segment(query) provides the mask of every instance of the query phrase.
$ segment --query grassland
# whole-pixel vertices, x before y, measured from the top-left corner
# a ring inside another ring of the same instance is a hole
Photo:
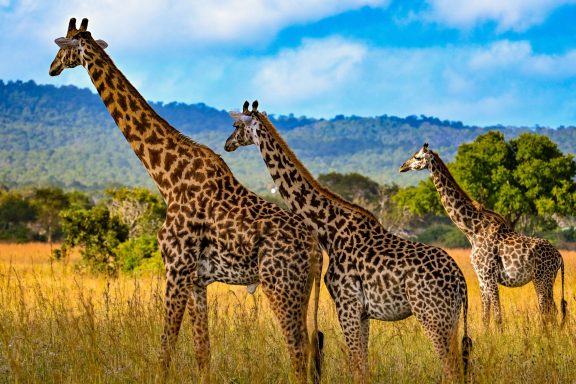
[[[73,268],[75,256],[66,264],[50,262],[48,245],[42,244],[11,245],[0,245],[0,383],[145,383],[154,382],[162,320],[163,278],[156,276],[123,277],[114,279],[78,273]],[[480,304],[478,284],[470,265],[467,250],[451,250],[451,254],[464,271],[469,286],[470,308],[470,333],[474,341],[472,379],[477,383],[576,383],[576,304],[574,294],[576,279],[576,252],[563,252],[566,264],[566,296],[570,315],[564,329],[542,330],[532,285],[514,289],[500,289],[505,318],[504,333],[483,329],[480,318]],[[278,326],[261,294],[248,295],[245,288],[214,284],[209,287],[210,325],[212,348],[212,381],[216,383],[290,383],[289,362]],[[371,322],[370,356],[371,382],[414,383],[434,383],[440,381],[441,371],[427,339],[416,321],[412,318],[395,323]],[[345,346],[331,300],[323,288],[320,309],[320,325],[326,336],[324,383],[349,383]],[[190,327],[184,323],[168,382],[195,382],[196,371]],[[558,278],[555,295],[557,302],[560,295],[560,283]]]

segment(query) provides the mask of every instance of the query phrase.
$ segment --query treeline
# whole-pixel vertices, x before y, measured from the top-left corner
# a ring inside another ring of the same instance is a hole
[[[0,184],[10,188],[49,186],[88,191],[95,191],[120,185],[153,187],[147,174],[109,115],[99,97],[91,91],[70,86],[57,87],[26,82],[4,82],[0,81]],[[357,172],[367,176],[382,184],[414,185],[425,177],[414,173],[400,176],[396,171],[407,155],[426,141],[448,161],[453,161],[458,146],[492,130],[500,131],[510,140],[526,132],[533,132],[550,137],[563,153],[574,153],[576,146],[576,127],[560,127],[556,129],[537,127],[472,127],[462,123],[424,116],[395,117],[386,115],[373,117],[337,116],[332,119],[315,119],[304,117],[271,115],[271,119],[296,153],[314,174],[337,172],[344,173]],[[226,138],[232,131],[231,120],[226,112],[201,104],[174,103],[152,103],[153,108],[183,133],[221,153]],[[263,192],[271,181],[255,148],[244,148],[242,153],[222,153],[223,157],[240,180],[255,191]],[[261,100],[262,108],[266,110],[266,100]],[[243,100],[239,100],[239,109]]]
[[[130,188],[125,187],[108,189],[100,193],[89,193],[76,191],[68,192],[56,187],[20,190],[0,191],[0,240],[21,242],[36,241],[56,242],[60,246],[54,249],[52,257],[56,260],[66,260],[71,249],[75,247],[79,247],[82,261],[76,268],[115,275],[120,272],[154,271],[159,272],[164,270],[156,238],[156,234],[165,217],[166,210],[165,205],[160,195],[142,187]]]
[[[0,191],[0,240],[21,242],[35,240],[61,243],[52,256],[57,260],[66,259],[71,247],[81,248],[82,263],[77,267],[110,274],[148,270],[162,271],[162,262],[156,239],[156,233],[165,217],[166,207],[159,194],[143,187],[131,188],[124,187],[107,189],[100,193],[70,192],[55,187]],[[455,161],[447,165],[462,188],[485,207],[501,213],[513,228],[521,232],[547,238],[560,247],[573,247],[576,240],[576,162],[571,154],[563,154],[555,143],[545,136],[528,132],[507,142],[500,132],[492,131],[458,148]],[[423,180],[418,186],[400,187],[395,184],[382,185],[359,173],[342,174],[332,172],[318,176],[319,182],[343,197],[372,211],[384,226],[391,232],[423,242],[450,248],[470,246],[467,239],[447,218],[431,179]],[[265,197],[282,205],[276,196],[269,193]]]

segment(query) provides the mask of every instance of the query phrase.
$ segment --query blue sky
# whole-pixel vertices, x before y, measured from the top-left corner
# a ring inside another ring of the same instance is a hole
[[[576,0],[410,0],[248,0],[152,1],[124,0],[90,1],[0,0],[0,80],[33,80],[41,84],[72,84],[94,90],[83,68],[64,71],[58,78],[48,77],[48,68],[57,50],[53,40],[64,35],[69,17],[90,18],[89,29],[95,37],[109,42],[108,53],[127,77],[147,99],[157,101],[203,102],[219,109],[239,109],[245,99],[258,99],[262,109],[270,113],[330,117],[338,114],[368,116],[387,114],[401,116],[422,114],[481,126],[497,124],[536,126],[576,125]]]

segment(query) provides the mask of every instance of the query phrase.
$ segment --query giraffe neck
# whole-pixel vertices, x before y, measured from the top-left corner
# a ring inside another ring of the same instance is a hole
[[[260,124],[257,130],[253,131],[254,143],[258,145],[261,155],[284,201],[288,204],[292,211],[301,215],[308,225],[315,229],[321,242],[329,250],[341,226],[336,223],[342,222],[342,216],[346,215],[348,219],[353,212],[374,217],[371,213],[364,209],[348,202],[320,185],[296,156],[265,115],[258,114]]]
[[[178,158],[185,153],[190,157],[199,152],[196,147],[201,147],[180,133],[156,113],[141,95],[116,66],[104,50],[91,39],[81,39],[82,59],[83,65],[87,70],[93,83],[112,117],[121,131],[165,198],[168,194],[170,189],[174,188],[183,172],[184,165]]]
[[[440,196],[442,204],[450,218],[457,226],[469,239],[474,237],[477,232],[481,229],[483,217],[481,208],[479,204],[468,196],[457,183],[446,165],[435,152],[431,152],[433,156],[430,162],[429,169],[431,173],[432,180]]]

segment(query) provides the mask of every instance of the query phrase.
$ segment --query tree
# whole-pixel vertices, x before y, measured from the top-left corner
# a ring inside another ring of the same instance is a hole
[[[423,216],[429,213],[444,215],[445,213],[444,209],[440,201],[439,196],[431,179],[429,178],[425,181],[420,181],[418,185],[399,189],[393,197],[393,201],[400,207],[407,208],[409,212],[418,216]]]
[[[27,226],[37,218],[37,211],[33,205],[19,193],[11,191],[0,193],[0,239],[16,241],[26,241],[31,239],[32,233]]]
[[[60,227],[60,211],[68,207],[70,204],[68,197],[61,188],[49,187],[47,188],[38,188],[34,189],[31,200],[32,205],[37,208],[38,216],[36,219],[36,223],[39,228],[39,234],[44,235],[49,244],[52,244],[54,234],[58,234]]]
[[[128,227],[116,216],[112,216],[107,208],[101,205],[97,205],[91,209],[81,209],[64,211],[61,216],[62,225],[65,235],[65,239],[61,249],[56,252],[56,256],[65,257],[67,252],[71,247],[82,246],[81,255],[84,263],[92,270],[98,272],[105,272],[112,275],[116,273],[118,268],[118,264],[115,251],[120,244],[128,239]]]
[[[318,181],[332,191],[340,195],[349,201],[354,202],[358,202],[368,204],[377,204],[380,196],[380,185],[376,182],[367,177],[355,172],[346,174],[341,174],[336,172],[332,172],[327,174],[320,174],[318,177]]]
[[[549,223],[553,215],[576,215],[576,184],[574,180],[576,173],[576,164],[572,155],[564,155],[555,143],[547,137],[533,133],[525,133],[507,143],[502,132],[491,131],[477,137],[472,143],[464,144],[459,147],[454,162],[447,165],[459,185],[473,198],[477,200],[487,208],[502,213],[514,228],[520,221],[524,225],[524,229],[540,227]],[[398,192],[394,199],[402,206],[408,207],[411,212],[420,215],[431,212],[438,212],[440,207],[437,192],[432,199],[431,192],[436,190],[429,179],[415,187],[409,187]]]
[[[107,189],[105,192],[109,200],[106,204],[112,215],[118,216],[129,229],[129,238],[132,239],[144,235],[156,235],[166,215],[166,206],[160,195],[142,187],[133,188],[121,187],[123,188]]]
[[[576,215],[576,184],[574,180],[576,173],[576,164],[572,155],[564,155],[555,143],[547,137],[533,133],[525,133],[507,143],[501,133],[492,131],[484,135],[479,136],[473,143],[462,145],[459,149],[452,168],[455,177],[468,193],[487,207],[504,215],[514,228],[521,220],[527,226],[534,226],[541,218],[551,218],[553,214],[564,215]]]

